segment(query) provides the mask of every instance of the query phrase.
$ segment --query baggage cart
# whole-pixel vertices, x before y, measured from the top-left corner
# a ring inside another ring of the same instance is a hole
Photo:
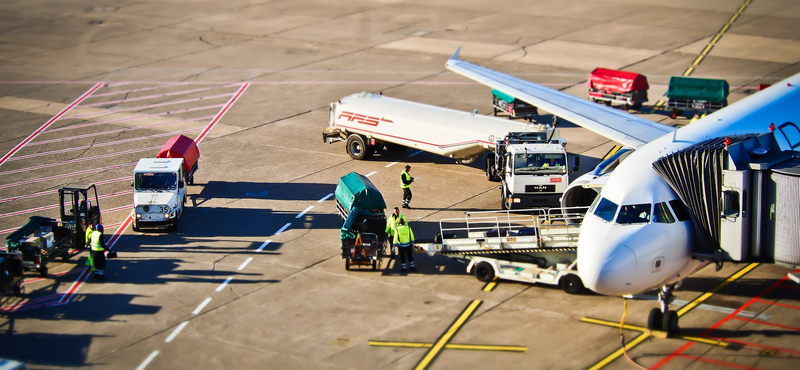
[[[177,135],[166,142],[155,158],[180,158],[184,159],[183,166],[183,176],[186,180],[187,184],[192,185],[194,182],[194,175],[198,169],[199,150],[194,140],[182,135]]]
[[[23,276],[22,255],[17,253],[0,252],[0,296],[11,294],[18,297],[21,293],[21,285]]]
[[[375,270],[385,254],[387,239],[385,230],[387,223],[385,212],[386,204],[381,194],[368,178],[355,172],[351,173],[340,178],[335,193],[337,212],[343,222],[340,231],[342,257],[345,261],[345,266],[348,271],[351,266],[371,266]]]
[[[627,111],[629,109],[639,110],[644,102],[648,102],[648,93],[649,85],[646,76],[638,73],[623,71],[601,68],[596,68],[590,75],[588,82],[588,95],[590,100],[598,103],[602,102],[609,106],[614,102],[623,104],[622,109]]]
[[[683,114],[685,110],[690,110],[708,113],[716,111],[727,106],[727,98],[729,94],[729,85],[726,80],[694,78],[674,76],[670,78],[667,94],[668,100],[667,106],[670,110],[669,117],[674,119]]]
[[[492,89],[492,96],[494,116],[497,116],[499,111],[500,112],[507,114],[509,119],[516,118],[528,119],[531,123],[534,116],[538,115],[538,108],[512,96],[495,89]]]

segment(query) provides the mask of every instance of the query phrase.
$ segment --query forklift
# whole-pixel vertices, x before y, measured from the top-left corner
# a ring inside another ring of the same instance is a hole
[[[42,277],[46,277],[48,273],[47,264],[58,257],[65,261],[70,259],[72,252],[86,249],[86,228],[92,224],[101,222],[99,202],[95,185],[75,185],[67,186],[59,190],[60,219],[54,219],[38,216],[31,216],[29,222],[6,238],[7,253],[19,256],[22,262],[22,266],[25,271],[37,270]]]

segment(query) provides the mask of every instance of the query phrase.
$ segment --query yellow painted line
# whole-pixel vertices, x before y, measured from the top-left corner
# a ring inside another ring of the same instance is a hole
[[[464,350],[491,351],[522,352],[527,352],[529,347],[525,346],[495,345],[462,344],[456,344],[450,343],[445,346],[445,349]],[[370,346],[389,347],[416,348],[431,348],[434,343],[414,342],[397,342],[371,341],[373,340],[367,342]]]
[[[719,291],[740,278],[747,273],[751,271],[759,265],[759,263],[752,263],[747,266],[743,268],[720,284],[708,292],[699,297],[680,309],[677,313],[679,317],[684,315],[696,307]]]
[[[481,305],[482,301],[478,300],[473,300],[464,310],[458,318],[453,323],[448,330],[444,333],[442,335],[414,368],[416,370],[426,369],[438,355],[440,352],[458,331],[460,328],[477,309]]]
[[[704,49],[701,53],[702,57],[703,56],[707,55],[710,50],[712,46],[712,45],[710,42]]]
[[[727,347],[731,344],[729,343],[717,340],[712,340],[705,338],[677,335],[675,335],[670,338],[677,338],[704,344],[713,345],[723,347]]]
[[[728,29],[731,25],[729,23],[725,25],[719,33],[724,34]]]
[[[729,343],[717,340],[712,340],[704,338],[675,334],[669,337],[672,338],[682,339],[695,342],[724,347],[728,347]],[[611,321],[592,318],[587,317],[580,320],[582,322],[591,323],[609,327],[618,328],[620,326],[619,322],[615,322]],[[633,325],[624,325],[623,329],[638,331],[644,333],[649,331],[647,328]]]
[[[499,279],[496,277],[494,277],[492,281],[486,283],[486,285],[481,289],[484,291],[488,291],[486,292],[493,291],[493,290],[496,286]]]
[[[704,59],[705,55],[698,55],[698,56],[694,61],[692,64],[692,66],[696,66]]]
[[[722,36],[723,35],[718,33],[714,38],[713,40],[712,38],[711,44],[716,44],[718,40],[722,37]]]
[[[683,76],[687,76],[691,74],[694,69],[694,67],[690,67],[684,72]]]
[[[597,370],[602,368],[618,358],[624,354],[623,350],[624,349],[620,348],[610,355],[596,364],[589,368],[589,370]],[[625,350],[628,351],[650,337],[651,335],[647,333],[643,333],[627,344],[626,343]]]
[[[736,12],[728,22],[729,23],[734,23],[737,18],[741,14],[737,12],[737,14]]]

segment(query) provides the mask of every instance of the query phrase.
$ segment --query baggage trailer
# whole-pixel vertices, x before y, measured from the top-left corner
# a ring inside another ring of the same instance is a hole
[[[677,76],[670,77],[668,90],[666,94],[668,98],[667,106],[670,110],[669,117],[674,119],[681,115],[687,110],[702,111],[708,113],[716,111],[727,106],[727,98],[729,94],[729,85],[726,80],[713,79],[693,78]]]
[[[508,114],[508,119],[519,118],[528,119],[529,122],[532,122],[534,116],[538,115],[538,108],[512,96],[495,89],[492,89],[492,103],[495,117],[500,112]]]
[[[385,202],[381,194],[368,178],[355,172],[351,173],[340,178],[335,191],[336,209],[343,223],[340,232],[342,258],[345,259],[345,267],[348,271],[351,266],[371,266],[373,270],[377,269],[378,264],[385,254],[386,232],[387,219],[384,212],[386,207]]]
[[[539,209],[527,210],[523,213],[507,211],[470,212],[464,218],[444,219],[440,220],[440,231],[436,236],[433,243],[418,243],[417,248],[431,256],[437,253],[466,264],[468,273],[474,274],[479,281],[488,282],[495,278],[530,283],[557,285],[570,294],[577,294],[584,289],[577,267],[577,247],[580,225],[587,208],[581,207],[567,210],[555,209]]]
[[[17,253],[0,252],[0,296],[4,297],[8,293],[18,297],[21,293],[21,285],[24,271],[22,265],[21,254]]]
[[[607,106],[611,106],[613,102],[623,103],[623,110],[627,110],[631,108],[638,111],[644,103],[648,101],[648,93],[649,85],[646,76],[638,73],[601,68],[596,68],[590,75],[588,83],[588,95],[590,100],[594,102],[604,102]]]
[[[183,177],[189,185],[194,184],[194,173],[198,170],[199,154],[200,156],[199,150],[194,140],[183,135],[177,135],[169,140],[162,148],[157,155],[156,158],[179,158],[183,159]]]
[[[24,270],[38,270],[42,277],[47,276],[48,270],[47,264],[58,257],[67,262],[71,256],[70,248],[74,251],[81,250],[86,247],[85,231],[87,226],[101,221],[100,209],[95,185],[73,185],[59,190],[60,206],[60,220],[37,216],[30,217],[30,221],[6,238],[6,246],[9,253],[19,255]]]

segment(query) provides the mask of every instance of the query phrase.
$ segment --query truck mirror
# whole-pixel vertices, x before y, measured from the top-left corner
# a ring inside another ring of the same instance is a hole
[[[131,181],[130,186],[133,187],[134,185],[134,181]]]
[[[179,181],[178,186],[179,188],[183,188],[185,185],[184,181]]]

